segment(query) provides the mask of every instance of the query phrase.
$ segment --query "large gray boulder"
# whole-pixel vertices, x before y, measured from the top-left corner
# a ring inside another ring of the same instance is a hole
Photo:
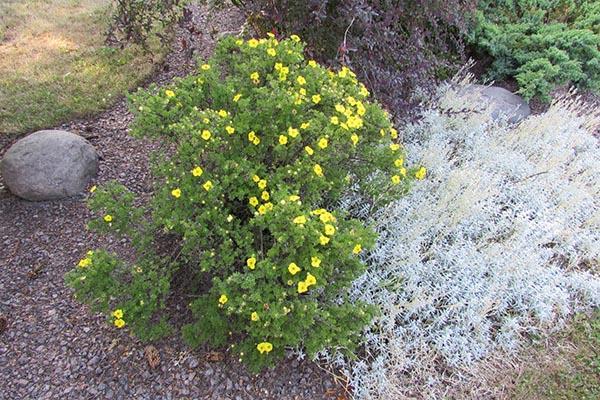
[[[478,96],[490,106],[491,116],[495,121],[501,118],[506,118],[509,123],[517,123],[531,114],[530,108],[527,102],[522,98],[501,87],[480,85],[476,84],[471,84],[466,86],[461,90],[462,94],[469,95]]]
[[[74,195],[83,191],[92,177],[96,175],[98,167],[98,155],[94,148],[87,140],[73,133],[57,130],[42,130],[29,135],[19,140],[11,146],[5,154],[0,164],[0,170],[5,184],[12,193],[27,200],[38,201],[58,199]]]

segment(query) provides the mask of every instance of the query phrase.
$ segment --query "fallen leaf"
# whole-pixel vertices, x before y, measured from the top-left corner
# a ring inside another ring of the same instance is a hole
[[[157,368],[160,363],[161,359],[159,351],[154,346],[150,345],[145,347],[144,352],[147,361],[149,366],[153,369]]]
[[[206,353],[204,356],[206,360],[206,361],[213,362],[220,362],[224,360],[224,354],[220,352],[211,351],[211,352]]]
[[[0,334],[7,330],[8,325],[8,321],[7,321],[6,317],[2,316],[0,316]]]

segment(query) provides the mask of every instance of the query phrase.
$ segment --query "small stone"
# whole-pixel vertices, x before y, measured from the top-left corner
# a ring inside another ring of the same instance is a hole
[[[480,85],[476,84],[472,84],[466,86],[458,92],[463,95],[478,95],[489,104],[492,119],[497,120],[501,118],[506,118],[509,123],[516,123],[522,120],[531,114],[530,108],[527,102],[519,96],[501,87]]]
[[[189,356],[187,360],[188,368],[193,369],[197,368],[199,364],[199,362],[197,358],[193,356]]]

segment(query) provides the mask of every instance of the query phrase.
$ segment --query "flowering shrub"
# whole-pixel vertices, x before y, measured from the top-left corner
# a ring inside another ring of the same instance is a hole
[[[374,244],[375,233],[358,220],[333,209],[349,186],[358,187],[375,207],[407,191],[411,178],[424,178],[425,169],[404,167],[404,153],[396,140],[398,135],[380,105],[368,101],[369,92],[346,67],[335,73],[303,58],[303,45],[297,35],[280,43],[272,36],[267,39],[245,41],[228,37],[219,43],[214,57],[200,67],[198,73],[180,80],[166,89],[152,88],[134,95],[131,100],[136,117],[133,135],[165,139],[170,144],[154,158],[153,171],[158,183],[150,203],[140,206],[133,195],[117,183],[95,190],[89,205],[100,217],[90,225],[102,231],[128,236],[139,251],[133,267],[103,252],[93,252],[67,278],[79,298],[102,308],[117,327],[129,327],[142,338],[154,338],[167,332],[165,299],[170,295],[187,300],[194,320],[183,327],[183,335],[192,346],[207,342],[215,346],[229,345],[254,369],[269,365],[282,356],[286,347],[302,345],[311,354],[331,346],[353,351],[361,328],[371,319],[377,309],[362,302],[349,303],[345,289],[365,270],[359,255]]]
[[[577,101],[563,99],[554,103],[546,113],[528,118],[517,126],[493,123],[480,99],[465,98],[459,85],[443,88],[441,99],[424,113],[420,122],[407,127],[403,132],[408,155],[428,167],[428,179],[414,187],[408,195],[379,210],[372,210],[367,202],[356,196],[346,197],[342,203],[354,214],[372,218],[380,239],[366,259],[369,269],[352,285],[351,300],[379,305],[380,314],[364,332],[366,356],[350,362],[331,353],[321,354],[323,360],[335,363],[347,373],[356,399],[457,398],[489,399],[501,397],[499,388],[481,384],[490,371],[497,370],[498,362],[527,345],[528,334],[543,336],[564,326],[573,314],[600,306],[600,280],[598,276],[600,255],[600,181],[600,145],[593,132],[600,124],[600,115]]]

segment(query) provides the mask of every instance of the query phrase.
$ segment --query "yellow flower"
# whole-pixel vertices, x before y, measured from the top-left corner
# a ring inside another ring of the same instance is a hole
[[[363,116],[366,112],[366,110],[364,106],[361,102],[358,102],[357,105],[357,111],[358,115]]]
[[[323,176],[323,172],[322,168],[319,164],[315,164],[313,168],[314,173],[318,176],[321,177]]]
[[[206,70],[205,71],[210,69],[212,67],[208,64],[202,64],[201,67],[202,70]]]
[[[239,39],[235,41],[236,45],[240,46],[245,42],[241,39]]]
[[[359,136],[356,134],[352,134],[351,139],[351,140],[354,146],[355,145],[357,144],[359,140]]]
[[[300,128],[304,130],[305,129],[306,129],[310,127],[310,123],[308,122],[304,122],[306,123],[302,123],[300,127]]]
[[[291,286],[293,285],[293,280],[288,280],[287,283],[290,287]]]
[[[353,249],[353,254],[358,254],[362,252],[362,248],[361,244],[356,244]]]
[[[320,267],[321,261],[321,259],[320,258],[316,256],[312,256],[311,259],[311,266],[316,268]]]
[[[267,54],[273,57],[276,56],[276,50],[273,48],[268,48],[267,50]]]
[[[316,104],[320,103],[321,99],[321,96],[318,94],[314,94],[316,95],[312,95],[311,100],[312,98],[312,102]]]
[[[242,96],[242,95],[238,93],[239,94],[234,95],[233,100],[234,102],[238,102],[239,100]]]
[[[355,106],[357,103],[357,102],[354,97],[350,96],[346,98],[346,100],[351,106]]]
[[[289,201],[290,201],[294,202],[299,200],[300,198],[299,196],[295,195],[291,195],[288,197]]]
[[[319,243],[322,245],[325,245],[329,243],[330,239],[329,237],[322,235],[321,235],[319,239]]]
[[[305,94],[307,93],[305,88],[300,88],[299,93],[303,96],[307,95]]]
[[[261,195],[261,197],[264,201],[268,201],[270,198],[270,196],[268,192],[267,191],[263,191]]]
[[[257,47],[259,43],[256,39],[252,38],[253,39],[248,40],[248,42],[247,42],[249,47],[253,48]]]
[[[264,205],[260,205],[258,209],[258,213],[261,215],[264,215],[267,211],[267,207]]]
[[[396,139],[398,137],[398,133],[396,129],[392,128],[390,130],[390,134],[393,139]]]
[[[257,136],[256,135],[254,131],[250,131],[248,134],[248,140],[252,142],[253,141],[255,140]]]
[[[87,266],[91,265],[91,261],[88,257],[81,259],[78,264],[78,267],[83,268],[87,267]]]
[[[201,135],[202,139],[207,140],[209,140],[211,136],[211,132],[210,131],[205,129],[206,130],[203,130]]]
[[[305,151],[309,154],[307,155],[312,155],[314,154],[314,150],[309,146],[305,146]]]
[[[288,130],[288,135],[293,138],[297,137],[299,134],[299,130],[295,128],[289,127]]]
[[[124,320],[122,319],[115,319],[114,324],[118,329],[123,328],[126,324]]]
[[[203,184],[203,188],[207,191],[210,191],[213,187],[213,183],[209,180],[207,181]]]
[[[330,224],[326,224],[324,228],[325,232],[326,235],[331,236],[335,233],[335,228],[334,226]]]
[[[320,213],[319,220],[320,218],[321,222],[326,223],[333,221],[335,221],[335,219],[332,214],[326,211],[324,211],[321,215]]]
[[[336,111],[337,111],[343,114],[346,110],[344,106],[340,104],[336,104],[335,107]]]
[[[307,292],[308,288],[308,287],[306,283],[307,282],[302,281],[298,282],[297,290],[299,294]]]
[[[400,183],[401,179],[400,176],[396,175],[392,176],[391,179],[392,183],[396,185]]]
[[[258,313],[256,312],[252,312],[251,315],[251,321],[258,321],[260,319]]]
[[[193,176],[198,177],[202,175],[203,173],[203,171],[201,167],[197,166],[191,171]]]
[[[222,109],[218,111],[218,115],[223,118],[227,117],[228,116],[228,112],[225,110]]]
[[[110,214],[106,214],[103,218],[105,222],[109,223],[110,222],[114,219],[113,218]]]
[[[97,187],[96,185],[93,185],[89,190],[90,193],[94,193],[96,191]]]
[[[399,168],[403,166],[403,161],[405,161],[401,158],[399,158],[394,161],[394,165]]]
[[[223,294],[219,297],[218,301],[221,305],[225,305],[223,304],[227,303],[228,299],[227,295]]]
[[[273,349],[273,345],[271,343],[267,342],[262,342],[257,345],[257,349],[261,354],[265,353],[269,353]]]
[[[308,273],[307,275],[307,279],[306,277],[305,282],[307,286],[308,287],[312,285],[315,285],[317,281],[315,276],[311,275],[313,274]]]
[[[338,125],[339,123],[339,118],[337,116],[333,116],[330,118],[330,122],[335,125]]]
[[[289,264],[288,269],[289,273],[292,275],[294,275],[300,271],[301,271],[301,267],[300,269],[297,264],[292,262],[292,263]]]
[[[358,129],[362,127],[363,125],[363,121],[360,117],[356,116],[350,116],[346,122],[348,126],[349,127],[353,129]]]
[[[396,151],[400,149],[400,145],[394,143],[389,146],[392,151]]]
[[[233,134],[235,132],[235,128],[231,126],[226,126],[226,128],[225,128],[228,134]]]
[[[306,81],[304,77],[302,76],[298,76],[296,80],[297,80],[297,82],[301,85],[305,85],[306,83]]]
[[[308,63],[309,66],[313,68],[316,68],[317,66],[317,62],[314,60],[309,60]]]
[[[280,71],[283,67],[283,64],[278,62],[279,63],[275,63],[274,68],[276,71]]]
[[[322,149],[323,149],[327,148],[328,144],[328,140],[325,138],[320,138],[318,142],[318,146]]]
[[[259,202],[257,198],[257,197],[252,196],[249,200],[249,204],[254,207],[258,205],[259,203]]]
[[[171,90],[166,90],[165,93],[166,96],[170,98],[174,97],[175,95],[175,93]]]
[[[307,221],[306,217],[302,215],[293,219],[293,223],[301,225],[305,224]]]
[[[204,119],[203,117],[203,122],[206,124],[210,123],[210,119],[209,119],[205,117]]]
[[[406,168],[402,167],[401,169],[400,167],[400,173],[402,176],[406,176]]]
[[[267,209],[265,210],[269,210],[269,211],[273,209],[273,204],[270,202],[268,202],[264,204],[264,207]]]
[[[260,177],[257,175],[253,175],[252,180],[256,183],[258,183],[260,181]]]
[[[252,143],[255,145],[261,144],[260,143],[260,138],[256,137],[253,141]]]
[[[416,179],[421,180],[422,180],[425,178],[427,171],[425,167],[421,166],[417,172],[415,174]]]
[[[259,81],[259,73],[255,71],[256,72],[251,73],[250,76],[251,80],[255,83],[258,83]]]
[[[290,36],[290,39],[296,42],[299,42],[301,40],[300,37],[294,34]]]
[[[369,96],[369,92],[365,86],[361,82],[361,88],[360,86],[359,94],[364,97],[365,97]]]
[[[122,319],[124,314],[122,309],[115,309],[117,310],[113,311],[112,316],[116,318],[117,319]]]
[[[257,261],[255,257],[251,257],[247,259],[246,263],[249,269],[253,270],[254,268],[255,270],[256,262]]]
[[[280,135],[279,138],[279,144],[283,145],[287,144],[288,140],[287,136],[283,135]]]
[[[258,181],[257,185],[260,189],[264,189],[267,185],[267,181],[264,179],[262,179]]]
[[[347,76],[348,70],[346,67],[344,67],[338,72],[338,76],[344,78]]]

